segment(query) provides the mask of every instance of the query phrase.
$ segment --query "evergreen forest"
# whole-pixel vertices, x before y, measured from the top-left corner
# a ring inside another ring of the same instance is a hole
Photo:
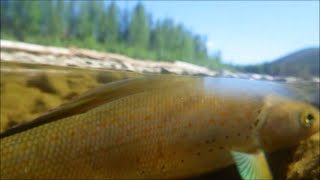
[[[38,1],[32,0],[1,0],[1,39],[15,40],[53,46],[68,47],[73,46],[77,47],[122,54],[135,58],[149,60],[173,61],[177,60],[184,61],[208,67],[211,69],[220,69],[225,66],[221,62],[219,55],[209,55],[206,45],[206,37],[192,32],[182,24],[175,22],[169,18],[159,20],[155,20],[152,16],[145,8],[142,2],[138,2],[133,9],[120,9],[115,1],[93,1],[51,0]]]

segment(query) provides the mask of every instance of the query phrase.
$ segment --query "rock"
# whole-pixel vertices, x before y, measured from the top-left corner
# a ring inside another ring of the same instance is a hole
[[[250,74],[244,73],[237,73],[238,78],[246,79],[250,79]]]
[[[320,83],[320,78],[318,77],[314,77],[310,80],[315,83]]]
[[[75,67],[79,66],[77,62],[72,60],[66,60],[65,63],[67,66],[75,66]]]
[[[217,75],[223,77],[227,77],[238,78],[238,75],[234,73],[230,72],[232,71],[227,70],[223,70]]]
[[[133,71],[134,73],[135,69],[134,66],[133,66],[129,63],[123,63],[123,66],[127,69],[125,70]]]
[[[45,112],[53,108],[60,104],[59,98],[57,96],[53,96],[49,94],[45,94],[38,89],[31,87],[26,87],[25,85],[11,82],[6,82],[1,95],[1,101],[5,102],[5,106],[1,106],[1,117],[0,121],[1,131],[2,131],[16,124],[19,124],[27,121],[39,115],[38,111],[35,111],[35,108],[41,107],[44,113]],[[44,102],[46,104],[40,104]]]
[[[118,70],[122,70],[123,64],[116,62],[112,62],[111,65],[112,68]]]
[[[263,79],[271,81],[275,80],[273,79],[275,78],[269,75],[265,75],[264,74]]]
[[[293,77],[286,77],[285,80],[287,83],[292,83],[297,81],[297,78]]]
[[[284,77],[279,76],[275,76],[274,79],[274,81],[286,81],[286,78]]]
[[[13,61],[14,59],[14,55],[13,57],[12,53],[4,52],[1,51],[1,60],[8,61]]]
[[[269,75],[261,74],[252,74],[236,72],[232,72],[228,70],[224,70],[220,72],[216,72],[204,67],[192,64],[187,62],[183,62],[178,60],[173,62],[165,62],[145,61],[137,59],[133,59],[129,57],[117,54],[107,53],[84,49],[72,48],[61,48],[24,43],[1,40],[1,60],[6,61],[13,61],[27,63],[45,64],[63,66],[67,66],[85,68],[89,68],[110,69],[130,71],[144,73],[160,73],[179,74],[192,75],[209,76],[233,78],[241,78],[258,80],[279,81],[283,81],[289,83],[293,83],[297,81],[301,81],[303,80],[293,77],[273,77]],[[319,77],[312,77],[309,81],[313,83],[320,83]]]
[[[162,67],[161,69],[161,73],[165,74],[172,73],[180,75],[185,74],[185,71],[184,70],[180,68],[176,68]]]
[[[116,62],[112,61],[102,61],[104,62],[100,62],[99,65],[101,65],[96,68],[100,68],[113,69],[117,67],[118,68],[122,66],[120,65]]]
[[[252,74],[251,77],[252,78],[256,80],[258,80],[262,79],[262,75],[258,74]]]
[[[179,67],[184,70],[187,74],[198,75],[209,75],[213,76],[218,73],[215,73],[217,72],[212,71],[205,67],[203,67],[196,65],[185,62],[179,61],[175,61],[173,65],[176,65],[174,66]]]
[[[70,89],[66,81],[66,77],[63,75],[57,75],[53,76],[46,74],[42,74],[31,78],[27,81],[27,85],[28,87],[32,87],[38,89],[43,92],[51,94],[56,94],[62,97],[66,95],[70,92]]]
[[[302,142],[298,147],[294,154],[293,161],[289,166],[289,168],[287,174],[287,178],[288,180],[299,179],[318,179],[320,176],[320,141],[319,139],[320,133],[317,133],[310,138]]]

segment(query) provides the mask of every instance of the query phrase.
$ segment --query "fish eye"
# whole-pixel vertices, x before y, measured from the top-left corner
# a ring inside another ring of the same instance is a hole
[[[311,127],[312,123],[313,122],[315,118],[313,114],[306,112],[308,113],[303,113],[301,119],[302,117],[301,121],[302,119],[302,124],[306,127]]]

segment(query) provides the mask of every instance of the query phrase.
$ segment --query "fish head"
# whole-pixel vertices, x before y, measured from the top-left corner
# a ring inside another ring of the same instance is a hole
[[[311,105],[306,103],[282,97],[273,96],[269,96],[265,98],[264,110],[262,110],[264,113],[262,122],[259,130],[260,134],[260,143],[263,148],[268,151],[272,151],[293,146],[297,144],[301,141],[309,137],[315,133],[319,131],[319,110]]]

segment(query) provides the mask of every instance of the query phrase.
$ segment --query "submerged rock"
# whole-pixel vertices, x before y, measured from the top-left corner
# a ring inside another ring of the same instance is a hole
[[[288,180],[299,179],[318,179],[320,176],[320,150],[319,145],[320,147],[320,133],[317,133],[310,138],[302,142],[301,143],[298,147],[294,153],[293,160],[293,161],[289,166],[287,174],[287,178]]]

